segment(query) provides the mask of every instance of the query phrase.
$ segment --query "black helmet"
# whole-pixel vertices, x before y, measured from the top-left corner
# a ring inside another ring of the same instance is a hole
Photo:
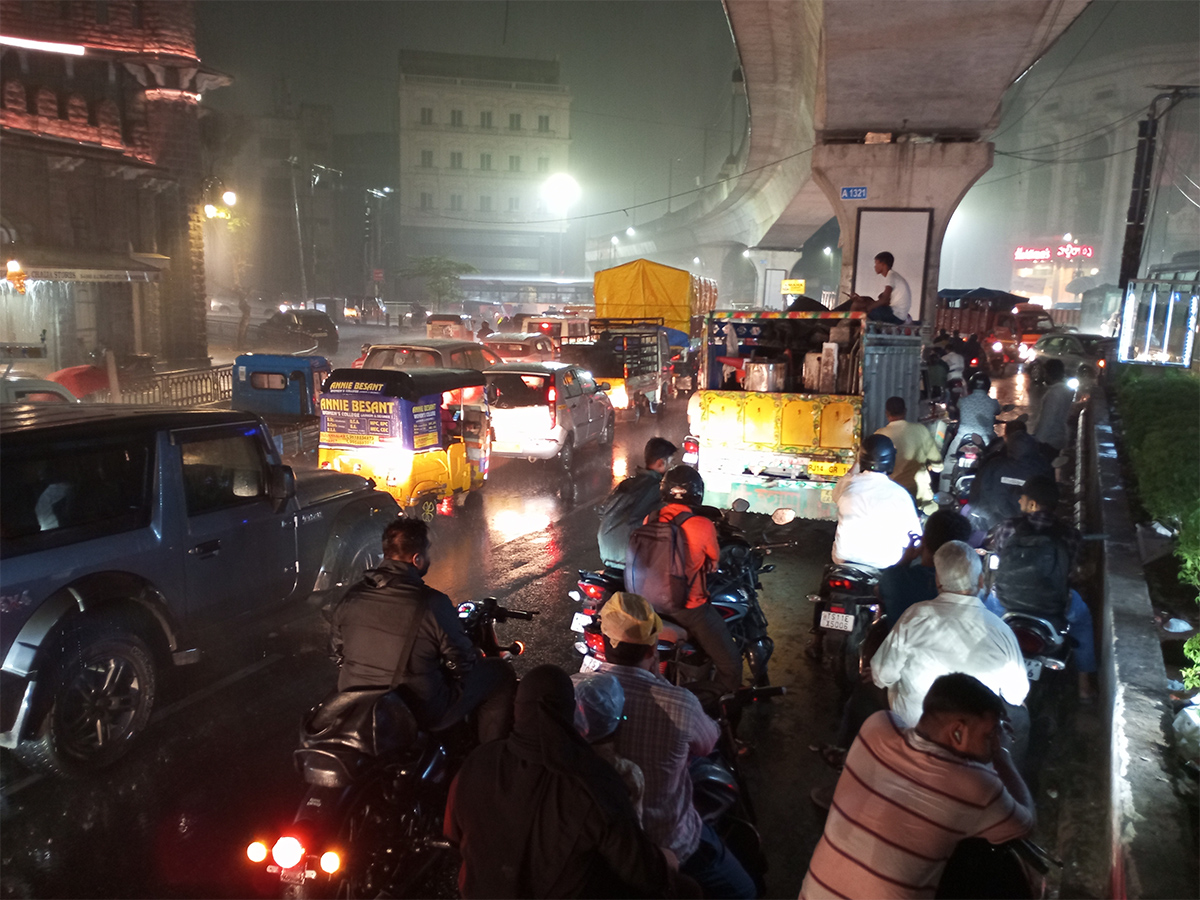
[[[861,471],[867,472],[872,471],[890,475],[894,469],[896,454],[895,447],[891,439],[884,435],[874,434],[864,439],[861,445],[859,457]]]
[[[677,502],[696,507],[702,503],[705,488],[703,479],[695,469],[689,466],[679,465],[670,469],[665,475],[661,484],[661,495],[665,503]]]
[[[969,387],[972,392],[990,389],[990,380],[985,372],[976,372],[970,376],[968,383]]]

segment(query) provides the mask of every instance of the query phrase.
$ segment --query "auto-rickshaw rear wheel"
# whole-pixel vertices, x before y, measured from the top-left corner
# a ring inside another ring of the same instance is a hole
[[[419,519],[427,523],[433,522],[437,514],[438,503],[436,499],[431,497],[425,497],[419,501],[407,511],[411,517]]]

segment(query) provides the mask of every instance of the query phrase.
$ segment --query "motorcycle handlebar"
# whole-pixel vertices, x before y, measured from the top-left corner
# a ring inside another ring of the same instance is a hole
[[[528,611],[508,609],[501,607],[497,607],[495,617],[497,621],[503,621],[509,619],[515,619],[528,621],[532,620],[534,616],[538,614],[538,611]]]
[[[798,546],[799,541],[795,540],[788,541],[765,543],[755,545],[752,549],[757,550],[791,548]]]

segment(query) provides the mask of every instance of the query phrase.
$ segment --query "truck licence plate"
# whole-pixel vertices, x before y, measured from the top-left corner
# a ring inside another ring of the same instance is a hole
[[[849,471],[851,465],[847,463],[835,462],[811,461],[808,466],[808,473],[814,475],[840,477]]]
[[[575,612],[570,626],[571,630],[583,634],[585,626],[591,624],[593,620],[591,616],[581,612]]]
[[[833,630],[839,630],[848,632],[853,630],[855,620],[853,615],[846,614],[842,614],[823,611],[820,617],[820,627]]]
[[[1025,659],[1025,664],[1028,680],[1035,681],[1039,680],[1043,665],[1040,660],[1034,659]]]

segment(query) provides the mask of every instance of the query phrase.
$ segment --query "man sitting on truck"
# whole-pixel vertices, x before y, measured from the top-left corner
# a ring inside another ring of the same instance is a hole
[[[874,271],[884,277],[884,287],[878,298],[870,303],[867,313],[869,319],[887,324],[904,324],[912,321],[909,314],[911,307],[911,290],[906,279],[894,269],[894,255],[884,250],[874,257]]]

